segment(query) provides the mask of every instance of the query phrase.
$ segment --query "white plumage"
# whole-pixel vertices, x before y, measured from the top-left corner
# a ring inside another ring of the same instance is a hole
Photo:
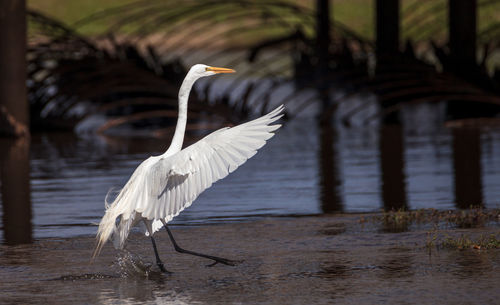
[[[277,108],[266,115],[249,122],[230,128],[222,128],[208,135],[199,141],[181,150],[186,123],[187,109],[187,100],[193,83],[200,77],[219,73],[235,72],[229,69],[217,68],[202,65],[196,65],[191,68],[182,85],[179,94],[179,117],[173,139],[170,147],[163,155],[150,157],[139,165],[112,204],[108,207],[99,227],[97,235],[98,241],[95,254],[98,254],[103,245],[109,238],[113,239],[115,247],[122,248],[132,226],[136,224],[143,219],[151,235],[190,205],[201,193],[215,182],[225,177],[249,159],[274,135],[273,131],[279,128],[280,124],[270,125],[282,116],[283,105]],[[117,227],[117,218],[119,222]]]

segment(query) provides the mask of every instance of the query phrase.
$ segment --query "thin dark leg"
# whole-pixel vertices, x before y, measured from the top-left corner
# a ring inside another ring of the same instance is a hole
[[[165,273],[172,273],[165,269],[165,268],[159,256],[157,249],[156,243],[152,235],[150,235],[152,244],[156,258],[156,263],[160,270]]]
[[[213,260],[214,260],[214,263],[208,265],[206,265],[210,267],[216,265],[217,263],[221,263],[227,265],[234,266],[237,264],[243,262],[241,261],[235,260],[231,260],[214,256],[199,253],[184,249],[179,246],[178,245],[175,240],[172,233],[166,224],[164,226],[174,247],[177,252],[193,255],[206,258]]]

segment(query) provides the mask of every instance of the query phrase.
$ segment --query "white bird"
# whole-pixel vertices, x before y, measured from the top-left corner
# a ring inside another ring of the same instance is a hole
[[[164,226],[175,248],[179,252],[200,256],[214,260],[214,264],[219,263],[234,265],[236,261],[198,253],[180,248],[175,241],[167,223],[189,206],[201,193],[215,182],[227,176],[257,152],[281,125],[270,125],[282,116],[283,105],[263,116],[254,120],[231,128],[227,127],[218,130],[182,150],[187,118],[187,110],[189,94],[195,81],[201,77],[224,73],[233,73],[235,70],[196,64],[189,70],[179,90],[179,114],[172,142],[164,154],[150,157],[139,165],[114,201],[106,207],[106,211],[99,225],[97,236],[97,244],[94,254],[94,258],[110,238],[113,240],[115,248],[123,248],[131,228],[142,221],[146,227],[146,235],[150,235],[158,267],[167,273],[158,254],[153,234]]]

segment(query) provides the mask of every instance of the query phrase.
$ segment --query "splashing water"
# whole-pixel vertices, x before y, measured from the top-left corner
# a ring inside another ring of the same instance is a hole
[[[121,250],[117,256],[115,261],[112,266],[117,269],[118,274],[123,278],[149,278],[154,273],[158,273],[151,270],[152,268],[152,263],[144,262],[139,255],[132,253],[127,250]]]
[[[49,280],[56,281],[69,281],[88,280],[111,279],[116,278],[116,276],[99,273],[84,273],[86,274],[76,275],[65,275]]]

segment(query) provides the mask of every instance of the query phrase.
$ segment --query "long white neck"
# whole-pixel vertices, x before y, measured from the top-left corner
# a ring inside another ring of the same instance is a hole
[[[190,71],[185,78],[180,88],[178,98],[179,105],[179,109],[178,118],[174,135],[170,146],[165,154],[165,155],[169,155],[177,152],[182,149],[183,141],[186,127],[187,119],[187,112],[189,95],[191,90],[194,82],[200,77]]]

